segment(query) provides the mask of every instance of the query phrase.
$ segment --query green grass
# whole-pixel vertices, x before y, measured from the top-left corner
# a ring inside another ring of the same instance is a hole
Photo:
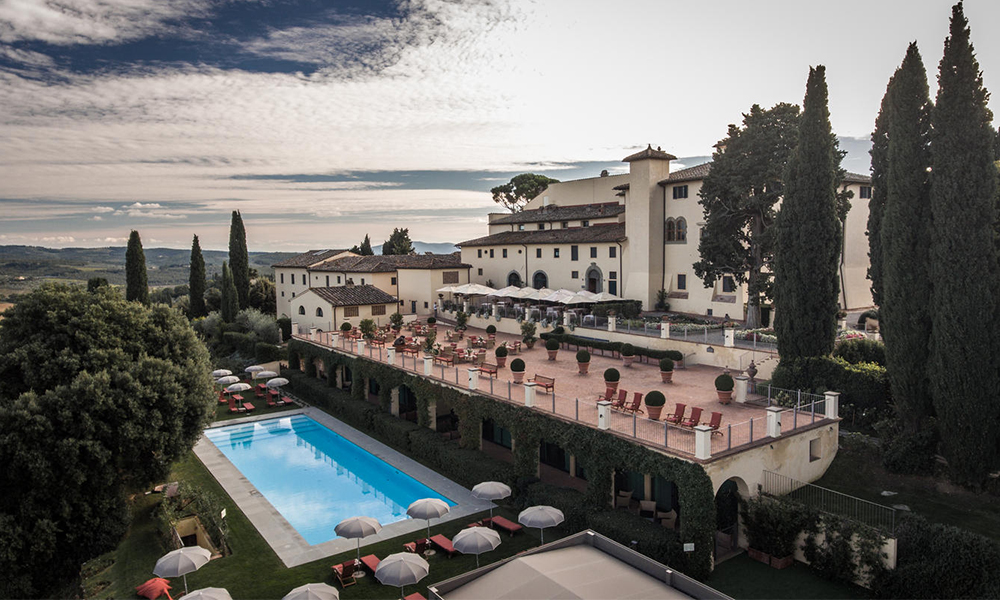
[[[864,588],[825,580],[817,575],[807,566],[797,562],[787,569],[779,570],[750,559],[746,554],[741,554],[716,566],[707,584],[736,599],[841,599],[868,598],[868,592]]]
[[[192,452],[176,465],[170,478],[213,492],[222,500],[230,527],[228,542],[232,552],[229,556],[212,561],[200,570],[187,576],[189,588],[220,587],[227,589],[234,598],[279,598],[295,587],[311,582],[324,582],[339,588],[330,567],[355,556],[355,550],[290,569],[285,567],[249,521]],[[159,502],[159,494],[140,497],[133,508],[134,521],[128,535],[116,551],[101,558],[114,558],[114,565],[85,581],[85,589],[91,589],[100,581],[110,582],[109,586],[88,598],[135,598],[135,587],[153,576],[151,572],[156,560],[166,552],[152,512]],[[440,552],[428,558],[431,573],[419,585],[406,587],[406,593],[418,591],[426,595],[426,586],[475,569],[475,557],[456,554],[452,559]],[[512,537],[504,534],[499,549],[481,556],[482,565],[502,559],[540,544],[536,530],[527,530]],[[383,586],[368,575],[342,593],[344,598],[398,598],[399,589]],[[423,536],[416,533],[361,548],[364,554],[373,553],[382,558],[390,554],[402,551],[402,544]],[[476,516],[431,528],[431,534],[441,533],[451,538]],[[171,579],[174,597],[183,594],[183,580]],[[551,542],[567,533],[550,528],[545,535]],[[515,520],[516,513],[501,509],[497,513]]]
[[[263,414],[268,415],[296,409],[301,407],[295,404],[273,407],[268,407],[266,399],[262,398],[251,397],[254,392],[248,391],[250,395],[244,396],[245,400],[252,403],[256,409],[251,413],[230,413],[228,404],[216,403],[214,421],[222,421],[250,416],[254,416]]]
[[[954,526],[1000,540],[1000,498],[984,493],[977,494],[949,483],[945,479],[926,476],[908,476],[889,473],[881,465],[877,448],[860,441],[842,437],[841,446],[835,459],[823,478],[814,484],[887,506],[903,504],[930,521]],[[897,492],[897,495],[887,497],[880,495],[883,490]]]

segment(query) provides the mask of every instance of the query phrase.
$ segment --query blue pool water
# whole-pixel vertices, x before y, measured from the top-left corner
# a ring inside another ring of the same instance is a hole
[[[406,510],[410,503],[421,498],[439,498],[454,506],[454,502],[357,446],[305,415],[295,415],[289,417],[210,429],[205,432],[206,436],[305,539],[311,546],[337,538],[333,528],[343,519],[354,516],[374,517],[383,525],[407,519]]]

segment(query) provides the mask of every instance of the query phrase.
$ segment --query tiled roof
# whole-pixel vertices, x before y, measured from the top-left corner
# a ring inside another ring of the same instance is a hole
[[[487,246],[513,244],[555,244],[601,242],[618,242],[626,239],[624,222],[611,224],[600,224],[587,227],[578,227],[562,229],[533,230],[502,232],[479,238],[462,242],[456,245],[463,247]]]
[[[311,250],[307,252],[273,264],[272,267],[294,267],[305,268],[329,258],[348,251],[347,249],[326,249],[322,250]]]
[[[397,301],[395,297],[372,285],[357,285],[353,286],[346,286],[315,288],[308,290],[313,292],[333,306],[352,306],[382,304],[395,304]]]
[[[617,216],[625,211],[625,206],[616,202],[607,203],[561,206],[552,206],[518,212],[493,221],[489,224],[511,224],[590,219]]]
[[[672,173],[665,179],[659,182],[660,185],[666,185],[672,183],[705,179],[711,168],[712,163],[708,162],[696,166],[676,171]]]
[[[646,159],[676,160],[676,157],[659,149],[661,148],[653,149],[649,144],[646,149],[628,156],[621,161],[624,162],[629,162]]]
[[[472,266],[461,262],[460,254],[456,252],[449,254],[399,255],[384,255],[350,256],[340,258],[318,265],[310,270],[319,271],[379,273],[383,272],[394,272],[401,269],[434,269],[457,268],[470,268]]]
[[[850,172],[847,172],[844,179],[844,183],[850,183],[871,184],[871,177],[866,175],[859,174]]]

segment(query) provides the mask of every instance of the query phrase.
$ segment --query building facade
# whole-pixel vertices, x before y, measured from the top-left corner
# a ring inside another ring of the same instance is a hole
[[[362,319],[373,319],[378,326],[388,324],[391,313],[396,312],[397,302],[395,297],[372,285],[348,285],[337,287],[316,287],[308,289],[294,298],[291,303],[291,319],[298,324],[300,330],[337,331],[345,321],[356,328]]]

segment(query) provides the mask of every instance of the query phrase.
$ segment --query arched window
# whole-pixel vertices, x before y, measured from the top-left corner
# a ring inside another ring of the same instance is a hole
[[[667,219],[665,223],[664,238],[664,242],[671,242],[675,241],[676,237],[675,223],[673,219]]]
[[[676,221],[676,241],[682,242],[686,241],[686,230],[687,232],[686,220],[683,218],[678,218]]]
[[[317,307],[316,310],[316,316],[319,317],[323,317],[323,311],[321,307]]]
[[[300,315],[304,315],[306,314],[304,306],[299,306],[298,313]]]
[[[547,274],[543,271],[538,271],[534,274],[532,282],[534,289],[541,289],[547,287],[548,281]]]
[[[514,286],[521,287],[521,279],[519,273],[513,270],[507,277],[507,286]]]

